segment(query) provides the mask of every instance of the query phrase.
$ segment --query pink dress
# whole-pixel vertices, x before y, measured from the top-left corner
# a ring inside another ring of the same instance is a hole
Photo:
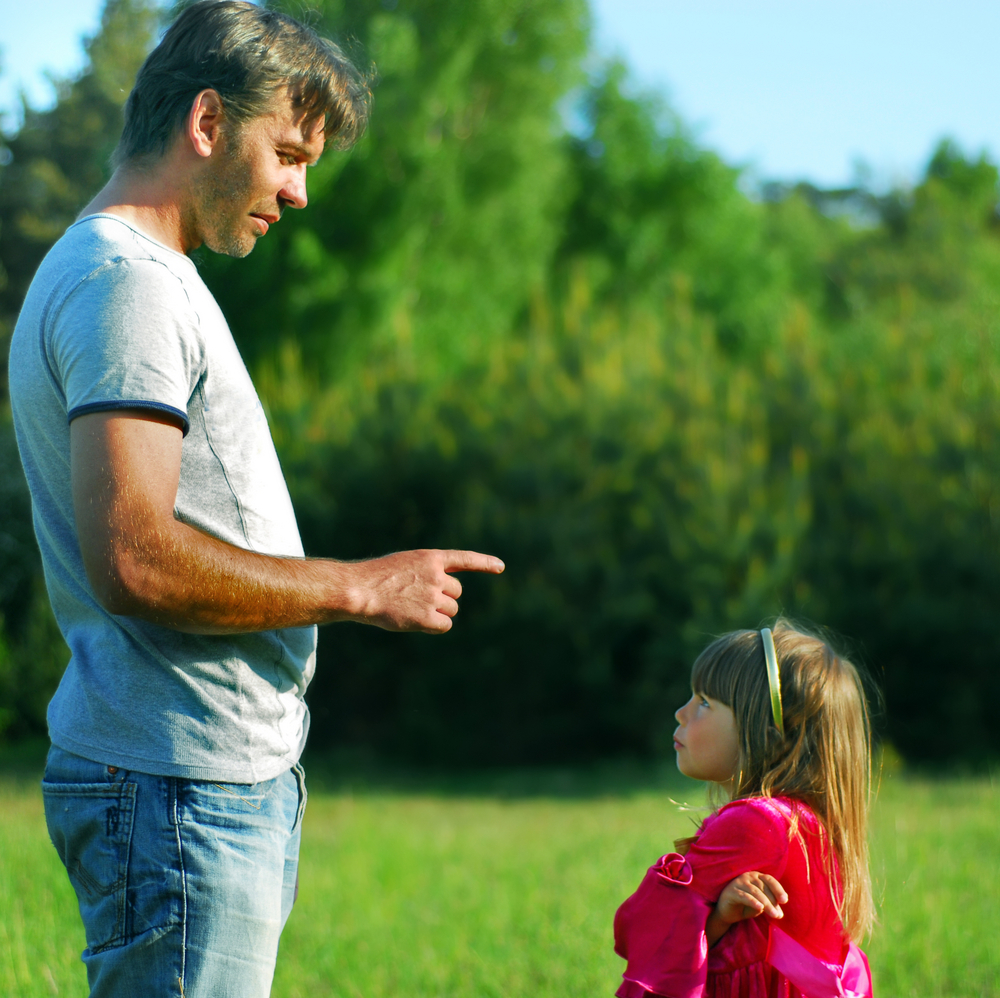
[[[668,854],[649,870],[637,891],[620,907],[615,918],[615,950],[629,962],[617,998],[645,998],[653,994],[670,998],[872,998],[871,980],[865,955],[847,938],[838,915],[824,861],[827,840],[820,821],[804,803],[788,798],[755,798],[729,803],[705,820],[686,855]],[[723,889],[732,879],[750,870],[776,876],[788,894],[783,920],[772,920],[762,916],[735,923],[710,950],[704,929],[712,907]],[[790,835],[792,813],[797,814],[798,835]]]

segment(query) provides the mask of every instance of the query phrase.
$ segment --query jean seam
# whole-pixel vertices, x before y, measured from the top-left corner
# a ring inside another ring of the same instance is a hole
[[[130,879],[132,839],[135,827],[135,813],[137,801],[138,785],[133,782],[127,783],[123,780],[119,785],[119,810],[121,810],[121,801],[127,796],[129,800],[129,823],[124,852],[124,881],[123,888],[120,894],[120,912],[119,916],[123,943],[127,943],[129,939],[130,922],[128,908],[128,894]]]
[[[184,998],[184,984],[186,977],[187,938],[188,926],[188,888],[186,872],[184,861],[184,853],[178,802],[178,782],[176,778],[170,778],[169,783],[171,818],[174,825],[181,884],[182,910],[181,921],[181,960],[180,975],[178,979],[180,998]]]
[[[296,779],[299,801],[295,820],[291,830],[293,834],[298,828],[303,820],[307,797],[307,793],[305,785],[305,777],[304,770],[300,763],[296,763],[292,768],[294,774]]]

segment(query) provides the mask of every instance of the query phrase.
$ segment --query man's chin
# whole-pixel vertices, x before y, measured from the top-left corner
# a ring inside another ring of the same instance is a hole
[[[218,254],[240,259],[248,256],[255,246],[257,236],[235,240],[213,240],[206,239],[204,245],[211,251]]]

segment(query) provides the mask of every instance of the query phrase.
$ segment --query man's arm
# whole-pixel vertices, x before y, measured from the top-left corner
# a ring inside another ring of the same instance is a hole
[[[177,520],[173,514],[180,473],[182,433],[180,427],[155,416],[119,410],[82,415],[71,422],[71,476],[77,531],[86,572],[101,604],[114,614],[135,616],[188,633],[225,634],[352,620],[393,630],[441,633],[450,629],[462,587],[451,571],[503,572],[503,563],[495,557],[467,551],[406,551],[362,562],[271,557],[237,548]]]

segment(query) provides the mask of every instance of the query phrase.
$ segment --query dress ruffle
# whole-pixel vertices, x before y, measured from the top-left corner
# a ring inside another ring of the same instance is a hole
[[[638,890],[617,911],[614,926],[616,952],[628,961],[623,984],[616,993],[619,998],[642,998],[643,994],[667,995],[671,998],[701,998],[704,992],[708,948],[704,929],[711,905],[690,888],[693,876],[690,865],[682,855],[671,853],[660,858],[647,872]]]

